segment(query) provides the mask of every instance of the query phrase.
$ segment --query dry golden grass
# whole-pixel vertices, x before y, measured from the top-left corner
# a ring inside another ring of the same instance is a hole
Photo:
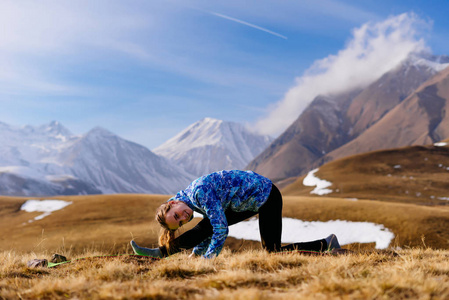
[[[82,251],[86,249],[106,251],[125,251],[129,241],[133,238],[144,240],[148,246],[157,244],[157,237],[160,227],[153,221],[155,209],[169,197],[165,195],[91,195],[86,196],[35,197],[24,198],[0,197],[0,250],[30,251],[61,250],[70,249],[75,252]],[[29,223],[27,222],[42,213],[37,212],[31,213],[20,211],[21,205],[28,199],[59,199],[73,202],[72,204],[40,220]]]
[[[143,259],[137,260],[127,259],[123,257],[108,259],[99,258],[82,260],[52,268],[37,268],[33,269],[26,267],[26,261],[40,256],[35,254],[18,254],[13,251],[0,252],[0,299],[201,299],[395,299],[449,299],[449,250],[411,249],[395,252],[368,251],[337,256],[307,256],[296,253],[284,254],[271,254],[261,251],[246,251],[239,253],[232,253],[226,249],[218,258],[210,260],[199,258],[191,258],[182,253],[166,259],[156,261]],[[87,252],[83,255],[92,255],[97,253]]]
[[[160,226],[154,221],[154,212],[157,206],[167,200],[169,196],[159,195],[92,195],[90,196],[63,196],[55,198],[72,201],[72,204],[40,220],[28,224],[29,220],[40,214],[27,212],[18,210],[27,198],[8,198],[0,197],[0,251],[14,251],[18,253],[43,252],[69,252],[74,255],[87,250],[111,253],[123,253],[129,250],[129,241],[134,238],[140,245],[147,247],[157,247],[157,240]],[[283,216],[309,221],[326,221],[331,220],[366,221],[384,225],[396,235],[392,246],[405,247],[419,247],[426,246],[436,249],[449,249],[449,206],[423,206],[410,204],[364,200],[354,201],[328,197],[301,197],[285,196]],[[228,238],[225,245],[235,252],[251,249],[261,249],[258,242],[244,241]],[[348,245],[350,249],[373,248],[374,244],[366,245]],[[184,231],[195,225],[194,221],[185,226]]]
[[[442,198],[449,199],[449,147],[438,147],[431,145],[427,146],[416,146],[370,152],[352,156],[330,162],[320,167],[316,175],[320,178],[332,182],[330,197],[344,198],[373,199],[381,201],[388,201],[426,205],[449,205],[449,201],[438,199]],[[304,176],[282,189],[283,195],[300,196],[309,196],[314,187],[307,187],[302,184]]]

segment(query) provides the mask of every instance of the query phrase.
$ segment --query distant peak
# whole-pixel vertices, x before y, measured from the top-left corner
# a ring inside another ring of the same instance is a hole
[[[418,53],[411,53],[404,61],[403,65],[410,66],[415,66],[426,67],[434,70],[438,72],[446,68],[449,64],[449,56],[443,55],[433,55],[427,52],[420,52]]]
[[[108,130],[102,127],[98,126],[95,127],[89,131],[86,135],[115,135],[115,134]]]
[[[220,123],[224,121],[217,119],[209,117],[206,117],[204,118],[198,122],[201,123],[216,123],[220,122]]]
[[[66,136],[70,136],[73,134],[58,121],[53,120],[50,123],[40,126],[40,129],[53,134],[58,135]]]
[[[47,126],[45,127],[52,128],[63,127],[61,123],[58,121],[54,120],[46,124],[42,125],[42,127]]]

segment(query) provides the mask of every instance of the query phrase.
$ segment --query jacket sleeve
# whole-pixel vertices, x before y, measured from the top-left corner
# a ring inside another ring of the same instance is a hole
[[[209,246],[211,241],[211,237],[208,237],[208,238],[195,247],[194,247],[192,252],[197,256],[201,256],[205,254]]]
[[[202,189],[198,191],[197,196],[198,201],[201,202],[207,218],[209,218],[212,227],[213,233],[208,247],[203,257],[207,258],[211,258],[216,256],[220,253],[222,249],[229,232],[228,225],[224,210],[222,206],[221,200],[215,195],[214,189],[209,188],[207,189]]]

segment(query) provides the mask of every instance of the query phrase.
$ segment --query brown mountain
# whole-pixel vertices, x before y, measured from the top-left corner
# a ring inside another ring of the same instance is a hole
[[[292,125],[265,150],[252,161],[247,168],[253,170],[270,178],[276,181],[289,177],[296,176],[307,171],[326,153],[343,145],[348,141],[346,133],[342,129],[344,125],[342,121],[343,117],[342,112],[361,90],[356,90],[347,93],[333,96],[318,96]]]
[[[329,160],[335,157],[325,155],[345,146],[379,121],[424,82],[433,76],[437,72],[434,67],[441,58],[433,57],[424,58],[412,56],[396,68],[384,75],[366,88],[335,95],[321,96],[317,97],[289,128],[282,134],[264,151],[246,167],[277,181],[287,178],[299,176]],[[339,157],[346,155],[343,151],[338,153]],[[376,139],[373,143],[383,143]],[[358,150],[349,154],[362,152]]]
[[[446,112],[448,108],[449,90],[449,68],[447,68],[424,83],[403,101],[388,112],[382,119],[362,133],[362,134],[350,142],[326,155],[323,161],[327,161],[353,154],[365,152],[380,149],[394,148],[409,145],[421,145],[433,143],[440,141],[449,137],[449,116]]]
[[[348,120],[351,125],[350,133],[352,137],[356,137],[362,133],[378,121],[389,111],[401,102],[424,82],[437,72],[428,65],[416,63],[419,58],[412,56],[394,70],[385,74],[375,82],[363,90],[351,103],[346,114]]]

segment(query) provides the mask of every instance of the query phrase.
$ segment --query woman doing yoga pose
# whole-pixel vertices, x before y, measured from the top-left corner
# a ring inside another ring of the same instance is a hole
[[[270,252],[275,252],[295,250],[324,251],[341,248],[336,237],[333,233],[324,239],[302,243],[297,243],[281,246],[282,220],[282,197],[280,191],[269,179],[251,171],[230,170],[211,173],[201,177],[192,182],[186,189],[178,192],[175,197],[171,198],[159,207],[156,214],[157,221],[161,224],[163,231],[159,239],[160,248],[144,248],[131,241],[131,245],[135,254],[162,258],[179,252],[184,249],[193,249],[193,255],[209,258],[217,256],[220,252],[228,235],[228,227],[244,220],[257,214],[259,218],[259,225],[262,247]],[[201,214],[205,217],[193,228],[175,238],[175,231],[180,227],[193,219],[193,211]]]

